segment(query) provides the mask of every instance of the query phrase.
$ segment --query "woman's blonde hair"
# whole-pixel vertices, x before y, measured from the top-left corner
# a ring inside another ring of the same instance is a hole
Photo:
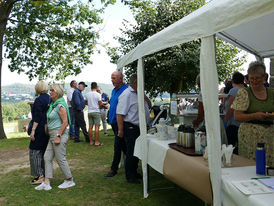
[[[64,89],[63,89],[62,85],[58,84],[54,84],[50,86],[50,89],[52,89],[57,93],[59,98],[62,97],[63,97],[64,93]]]
[[[41,80],[37,82],[35,86],[35,89],[36,93],[40,95],[41,94],[49,93],[48,92],[48,85],[45,81]]]

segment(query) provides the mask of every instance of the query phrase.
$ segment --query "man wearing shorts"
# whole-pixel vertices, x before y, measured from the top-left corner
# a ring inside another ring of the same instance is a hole
[[[100,107],[104,107],[104,106],[101,99],[101,95],[96,91],[97,87],[97,83],[96,82],[92,82],[91,85],[91,92],[88,92],[86,96],[86,102],[88,106],[88,114],[89,124],[89,128],[88,132],[90,141],[90,145],[100,146],[104,145],[103,144],[99,142],[99,130],[101,118]],[[95,126],[95,140],[94,142],[92,138],[93,134],[92,135],[93,126]]]

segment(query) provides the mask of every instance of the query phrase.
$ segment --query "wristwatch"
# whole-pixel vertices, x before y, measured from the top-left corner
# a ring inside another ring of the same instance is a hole
[[[59,134],[55,135],[58,137],[61,137],[61,135]]]

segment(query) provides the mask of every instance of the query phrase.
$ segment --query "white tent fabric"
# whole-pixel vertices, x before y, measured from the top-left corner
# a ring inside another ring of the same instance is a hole
[[[250,22],[261,17],[274,12],[274,0],[214,0],[187,16],[147,39],[127,54],[118,60],[118,68],[121,68],[134,61],[145,56],[170,47],[197,39],[215,34],[219,32],[227,32],[232,39],[247,44],[251,42],[250,46],[254,52],[258,51],[257,56],[269,56],[269,54],[274,54],[273,40],[264,42],[264,39],[269,39],[274,36],[273,17],[270,15],[269,25],[261,22],[260,25],[265,24],[264,29],[268,28],[267,33],[268,38],[257,36],[265,31],[263,29],[260,33],[257,29],[258,25],[254,26],[251,24],[252,28],[250,28],[249,32],[239,36],[233,37],[233,30],[228,30],[233,27],[242,28]],[[267,52],[264,51],[261,47],[267,48]],[[260,48],[252,48],[254,44]],[[244,39],[251,39],[248,41],[244,41]],[[237,39],[241,37],[241,41]],[[272,45],[269,44],[273,44],[271,48],[268,47]],[[253,42],[259,42],[256,44]]]
[[[215,58],[215,40],[213,36],[208,37],[203,37],[201,42],[200,61],[200,73],[201,85],[205,115],[205,119],[207,131],[208,158],[208,163],[209,163],[211,183],[212,183],[213,199],[214,205],[221,205],[221,167],[221,139],[219,119],[218,92],[218,78],[216,65]],[[217,119],[219,121],[213,121]]]
[[[140,137],[142,140],[142,146],[143,144],[142,151],[143,156],[142,159],[142,164],[143,178],[144,196],[145,198],[148,197],[147,188],[148,183],[147,170],[147,164],[148,160],[147,153],[147,143],[145,137],[146,139],[146,120],[145,113],[144,96],[144,92],[138,92],[138,106],[140,125]],[[137,73],[138,79],[137,86],[138,91],[144,91],[144,80],[143,76],[144,68],[144,63],[142,58],[138,60],[138,64]]]
[[[128,64],[138,59],[138,96],[139,103],[144,101],[142,96],[143,92],[143,78],[143,66],[142,57],[170,47],[200,38],[202,39],[200,64],[201,74],[201,85],[204,101],[205,112],[207,131],[209,135],[209,166],[212,183],[214,205],[221,205],[220,185],[221,181],[220,143],[219,124],[215,125],[211,120],[218,117],[217,105],[218,101],[217,96],[217,78],[214,47],[213,35],[216,34],[222,38],[254,54],[258,57],[269,57],[274,55],[274,42],[272,39],[274,35],[273,16],[274,18],[274,0],[213,0],[201,8],[154,35],[143,42],[127,54],[118,60],[118,69],[121,69]],[[142,160],[142,167],[146,175],[146,165],[147,161],[146,152],[146,141],[144,141],[144,157]],[[144,196],[147,197],[147,179],[144,177]],[[142,105],[139,106],[139,118],[144,120]],[[145,129],[143,124],[141,124],[141,136],[144,138]]]

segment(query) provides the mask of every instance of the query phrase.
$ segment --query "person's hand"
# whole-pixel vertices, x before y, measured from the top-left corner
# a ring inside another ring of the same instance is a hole
[[[256,112],[255,114],[254,112],[255,118],[255,119],[260,120],[264,120],[270,117],[270,115],[266,113],[262,112]]]
[[[273,120],[274,120],[274,114],[273,114],[270,112],[266,112],[267,118]]]
[[[61,140],[60,137],[56,136],[54,143],[56,145],[60,144]]]
[[[34,138],[35,132],[33,129],[30,135],[31,141],[35,141],[35,136]]]
[[[123,138],[124,134],[123,136],[123,131],[119,130],[118,131],[118,137]]]

